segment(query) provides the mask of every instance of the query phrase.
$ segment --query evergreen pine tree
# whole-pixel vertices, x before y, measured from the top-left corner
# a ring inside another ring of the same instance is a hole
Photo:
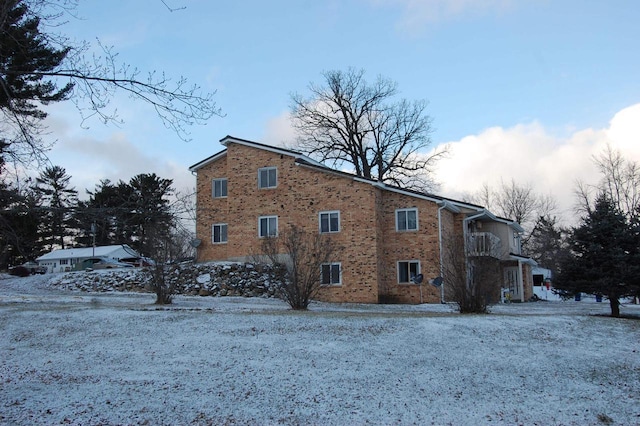
[[[77,205],[77,191],[73,188],[69,188],[69,183],[72,176],[67,175],[65,169],[59,166],[51,166],[42,171],[36,180],[36,184],[34,190],[40,194],[45,211],[42,230],[42,237],[43,243],[51,248],[58,246],[65,249],[65,237],[73,235],[73,231],[74,225],[72,211]]]
[[[596,200],[594,208],[589,210],[581,225],[573,229],[569,238],[571,254],[561,265],[561,271],[553,286],[571,295],[580,292],[606,296],[610,303],[612,316],[618,317],[620,313],[620,298],[637,295],[638,291],[638,281],[639,264],[637,227],[630,223],[625,216],[618,210],[610,199],[604,195],[600,195]]]

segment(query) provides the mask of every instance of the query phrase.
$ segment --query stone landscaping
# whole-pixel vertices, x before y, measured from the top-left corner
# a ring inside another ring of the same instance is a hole
[[[208,263],[198,263],[187,262],[178,264],[167,265],[168,271],[168,279],[175,287],[175,294],[187,295],[216,296],[276,297],[277,287],[271,266],[262,264],[222,262]],[[84,271],[62,273],[50,280],[48,284],[57,289],[98,292],[123,291],[140,292],[150,292],[151,272],[146,268],[119,268],[110,270]]]

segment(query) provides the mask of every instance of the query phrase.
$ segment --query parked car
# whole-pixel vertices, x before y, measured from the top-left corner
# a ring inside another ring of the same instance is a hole
[[[33,275],[38,274],[44,274],[47,272],[47,268],[43,266],[38,265],[38,263],[31,261],[25,263],[21,265],[10,268],[10,273],[13,268],[13,270],[17,270],[21,268],[25,268],[23,269],[29,272],[27,273]],[[14,275],[23,275],[24,277],[24,271],[22,274],[17,273]]]
[[[120,259],[120,262],[127,263],[133,266],[138,267],[144,267],[151,266],[155,265],[155,261],[149,258],[145,257],[130,257],[128,258],[124,258]]]
[[[125,268],[129,268],[133,267],[132,265],[124,262],[120,262],[106,257],[91,257],[93,258],[84,259],[81,263],[81,269],[91,269],[95,270],[100,269]]]

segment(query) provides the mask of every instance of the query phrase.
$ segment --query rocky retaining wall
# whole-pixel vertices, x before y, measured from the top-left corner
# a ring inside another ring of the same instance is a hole
[[[168,265],[168,279],[175,287],[175,294],[209,296],[277,297],[277,282],[273,276],[273,271],[270,265],[225,262],[223,263],[185,263],[173,265]],[[49,284],[54,287],[71,290],[100,292],[117,291],[150,292],[151,272],[145,268],[119,268],[107,270],[70,272],[62,274],[50,280]]]

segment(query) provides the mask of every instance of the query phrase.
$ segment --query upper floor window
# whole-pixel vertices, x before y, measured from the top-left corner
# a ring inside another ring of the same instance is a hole
[[[258,169],[258,184],[259,188],[275,188],[277,185],[277,171],[276,167],[266,167]]]
[[[341,263],[328,263],[321,265],[321,285],[341,285]]]
[[[398,277],[398,283],[410,283],[414,277],[420,274],[420,262],[416,260],[409,261],[400,261],[397,263]]]
[[[214,198],[220,198],[227,197],[227,179],[225,178],[221,178],[219,179],[213,179],[212,184],[212,193]]]
[[[259,237],[273,237],[277,236],[278,230],[278,216],[263,216],[259,218]]]
[[[396,231],[413,231],[418,229],[418,216],[416,208],[411,208],[409,209],[400,209],[396,210]]]
[[[331,211],[327,212],[319,212],[320,233],[335,233],[340,231],[340,215],[339,211]]]
[[[225,243],[227,242],[227,224],[215,224],[213,225],[212,226],[212,241],[214,244]]]

